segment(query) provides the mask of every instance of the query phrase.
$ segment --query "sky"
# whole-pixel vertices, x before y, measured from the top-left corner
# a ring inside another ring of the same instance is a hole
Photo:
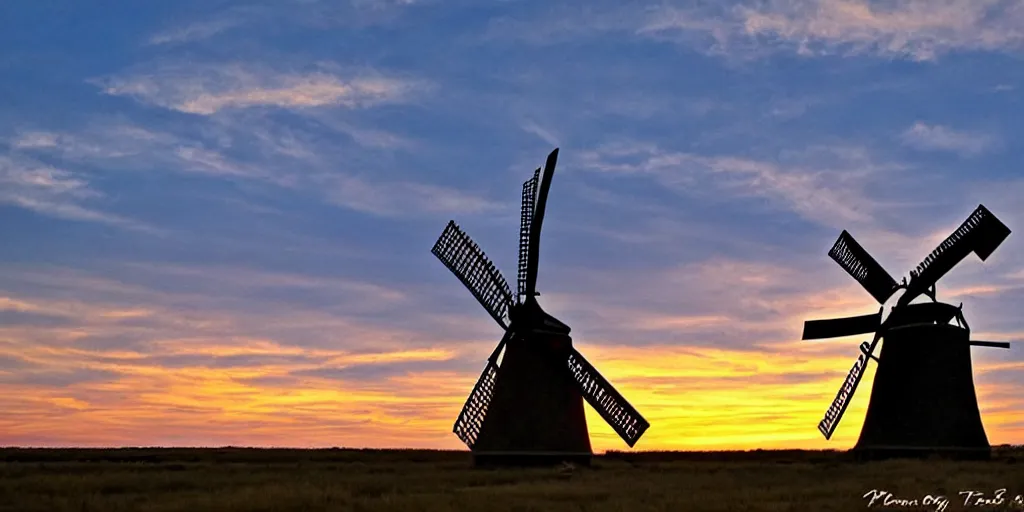
[[[636,450],[847,449],[857,441],[875,372],[872,364],[831,441],[816,428],[858,355],[859,337],[801,342],[803,320],[874,313],[880,305],[826,254],[845,228],[899,281],[982,202],[1014,232],[986,262],[971,255],[938,283],[939,299],[963,306],[974,339],[1015,342],[1012,349],[972,348],[981,413],[991,444],[1024,444],[1024,260],[1024,144],[1024,0],[729,0],[725,1],[343,0],[107,2],[102,9],[69,0],[11,0],[0,3],[0,405],[0,446],[187,446],[396,447],[464,449],[451,427],[502,331],[429,250],[449,219],[455,219],[514,284],[521,186],[555,146],[560,149],[542,234],[538,287],[543,308],[571,327],[574,344],[652,424]],[[597,451],[629,449],[588,405],[591,439]]]

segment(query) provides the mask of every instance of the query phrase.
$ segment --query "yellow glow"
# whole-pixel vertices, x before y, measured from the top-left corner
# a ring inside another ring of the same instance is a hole
[[[343,350],[344,344],[311,348],[281,343],[269,337],[249,338],[230,335],[234,320],[221,311],[205,315],[171,315],[159,307],[107,307],[87,302],[51,302],[0,296],[0,310],[71,314],[80,322],[71,326],[0,326],[0,359],[13,362],[0,367],[0,376],[8,379],[0,398],[0,445],[175,445],[342,446],[464,449],[451,428],[485,361],[471,371],[428,370],[438,365],[415,364],[452,361],[469,353],[464,345],[434,341],[402,345],[401,333],[366,329],[364,342],[372,351]],[[771,448],[847,449],[856,442],[871,390],[874,365],[869,366],[832,440],[826,442],[816,428],[858,354],[859,337],[809,343],[798,340],[801,320],[873,313],[855,288],[777,299],[765,305],[781,311],[803,311],[756,324],[725,316],[648,315],[636,324],[654,332],[729,324],[753,333],[785,331],[784,339],[751,339],[747,350],[692,346],[615,346],[581,338],[575,345],[653,425],[634,448],[638,450],[709,450]],[[1024,370],[1024,363],[974,361],[980,406],[991,443],[1022,442],[1024,427],[1019,418],[1024,402],[1015,386],[998,380],[998,376]],[[596,451],[629,449],[590,406],[585,409]],[[280,325],[338,325],[311,312],[271,322]],[[136,335],[146,343],[103,348],[88,342],[123,335]],[[757,286],[774,285],[753,267],[735,279]],[[988,340],[1019,338],[1019,332],[976,336]],[[391,373],[373,373],[390,365],[401,368]],[[163,321],[160,331],[148,324]],[[367,370],[352,374],[333,370]]]

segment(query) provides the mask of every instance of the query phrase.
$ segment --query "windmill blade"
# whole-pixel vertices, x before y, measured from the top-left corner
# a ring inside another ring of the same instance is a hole
[[[911,279],[906,292],[898,301],[898,305],[907,305],[912,300],[930,288],[940,279],[968,255],[974,251],[983,261],[1010,235],[1010,230],[981,204],[963,223],[919,264],[911,274]]]
[[[506,344],[514,335],[513,330],[507,330],[505,334],[488,359],[485,367],[464,405],[453,427],[453,431],[471,450],[479,435],[490,403],[492,399],[499,368],[497,362],[499,355]]]
[[[866,342],[861,345],[861,352],[847,376],[837,395],[818,426],[819,431],[823,434],[826,439],[830,439],[834,431],[846,410],[851,399],[862,377],[869,359],[874,359],[873,352],[880,337],[876,332],[875,338],[869,346]]]
[[[431,251],[470,291],[502,328],[508,329],[508,310],[512,303],[512,295],[508,284],[505,279],[476,243],[457,226],[454,221],[450,221],[435,244]]]
[[[974,252],[982,261],[986,261],[990,255],[994,252],[1009,235],[1012,231],[980,203],[976,211],[982,218],[974,245]]]
[[[572,347],[568,357],[568,367],[574,379],[580,387],[583,396],[631,448],[650,426],[648,422],[625,399],[580,353]]]
[[[498,374],[498,366],[494,361],[488,360],[487,364],[466,401],[453,427],[453,431],[469,448],[473,447],[478,437],[492,397]]]
[[[841,266],[869,292],[881,305],[897,290],[898,286],[896,282],[868,252],[854,239],[850,233],[844,230],[828,254],[835,261]]]
[[[830,338],[872,333],[877,331],[881,324],[882,310],[880,309],[878,313],[851,317],[805,321],[802,340],[810,340]]]
[[[524,182],[522,190],[521,223],[518,260],[517,291],[520,303],[526,294],[529,256],[530,235],[534,214],[539,178],[541,169],[537,168],[532,178]]]
[[[539,255],[539,243],[546,203],[551,181],[556,164],[559,151],[557,147],[548,155],[542,174],[540,175],[530,230],[525,280],[525,295],[530,296],[535,295]]]

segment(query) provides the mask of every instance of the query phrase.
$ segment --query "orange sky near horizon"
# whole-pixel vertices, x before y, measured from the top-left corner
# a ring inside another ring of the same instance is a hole
[[[0,420],[0,444],[8,446],[235,446],[466,449],[450,429],[495,340],[480,339],[472,344],[438,341],[398,349],[353,351],[289,346],[267,338],[175,337],[174,329],[216,332],[240,320],[215,311],[171,315],[168,308],[153,304],[119,309],[98,301],[44,300],[0,296],[0,310],[50,314],[80,321],[81,325],[47,326],[0,326],[0,361],[18,361],[19,369],[6,365],[5,374],[22,376],[22,383],[5,383],[0,403],[6,413]],[[846,449],[855,444],[870,394],[874,365],[870,365],[844,418],[829,442],[815,428],[857,356],[858,339],[812,342],[764,340],[750,349],[663,345],[623,346],[576,338],[576,346],[652,424],[634,450]],[[992,445],[1024,441],[1024,424],[1018,419],[1024,404],[1013,384],[1000,377],[1024,370],[1022,362],[999,362],[975,348],[975,379],[985,427]],[[79,343],[97,335],[113,337],[140,329],[152,336],[145,352],[128,348],[83,348]],[[587,416],[594,451],[630,450],[588,404]],[[680,329],[741,320],[724,317],[650,317],[650,328]],[[854,314],[863,310],[845,300],[826,300],[818,293],[820,317]],[[365,369],[367,374],[316,375],[316,368]],[[789,324],[798,338],[801,317],[775,319],[772,323]],[[373,345],[387,346],[394,333],[381,332]],[[403,364],[402,370],[375,377],[374,370]],[[119,288],[125,285],[90,279],[88,286]],[[415,367],[456,362],[463,369]],[[158,319],[163,336],[141,321]],[[281,323],[301,320],[282,317]],[[221,368],[217,361],[232,361]]]

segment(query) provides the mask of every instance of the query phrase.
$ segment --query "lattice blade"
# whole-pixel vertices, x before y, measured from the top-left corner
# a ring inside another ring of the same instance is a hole
[[[874,340],[869,347],[866,342],[861,345],[861,352],[850,371],[839,392],[818,426],[819,431],[823,434],[826,439],[830,438],[842,417],[862,377],[868,361],[871,357],[879,337],[877,333]]]
[[[505,279],[480,248],[454,222],[450,221],[431,251],[470,291],[484,307],[496,322],[504,328],[508,327],[508,310],[512,303],[512,293]]]
[[[453,427],[453,431],[471,450],[479,435],[488,408],[492,398],[498,374],[498,366],[494,361],[488,360],[487,364],[462,409]]]
[[[894,279],[867,252],[848,232],[844,230],[828,254],[835,261],[841,266],[865,288],[880,304],[885,302],[896,290],[898,286]]]
[[[556,164],[559,151],[557,147],[548,156],[537,186],[536,198],[534,203],[533,216],[530,229],[525,280],[525,295],[533,295],[536,291],[539,256],[539,244],[547,197]]]
[[[964,223],[948,237],[911,272],[911,279],[907,291],[901,298],[898,304],[905,305],[932,286],[970,253],[974,252],[983,260],[987,259],[1010,233],[1009,229],[981,204]]]
[[[880,326],[882,311],[874,314],[841,318],[805,321],[802,340],[808,340],[821,339],[856,335],[876,332]]]
[[[583,396],[612,427],[629,446],[633,447],[637,441],[650,426],[648,422],[625,399],[577,350],[571,349],[567,362],[574,379],[580,387]]]
[[[537,190],[540,174],[540,168],[536,168],[533,178],[524,182],[522,191],[521,224],[519,243],[517,287],[517,292],[521,303],[527,292],[527,282],[529,259],[530,235],[536,201]]]

